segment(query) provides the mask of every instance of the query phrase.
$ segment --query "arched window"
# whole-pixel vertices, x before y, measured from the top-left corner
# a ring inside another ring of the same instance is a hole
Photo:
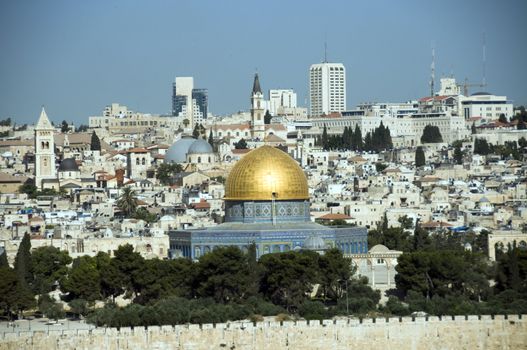
[[[145,165],[146,164],[146,160],[143,156],[142,161],[142,165]]]
[[[198,157],[197,160],[198,163],[201,163],[201,157]]]
[[[208,162],[211,163],[211,157],[209,155],[208,160]]]
[[[136,165],[140,165],[140,159],[138,158],[136,158]]]

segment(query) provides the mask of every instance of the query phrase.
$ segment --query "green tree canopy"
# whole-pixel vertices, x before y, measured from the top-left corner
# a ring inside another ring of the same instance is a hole
[[[27,194],[30,199],[36,198],[38,189],[32,182],[25,182],[24,184],[19,187],[19,192]]]
[[[160,180],[161,184],[166,185],[170,185],[174,183],[174,177],[179,173],[183,171],[182,165],[177,163],[161,163],[157,168],[156,174],[156,178]]]
[[[439,127],[431,125],[426,125],[423,131],[423,133],[421,137],[421,143],[436,143],[443,142],[443,139],[439,129]]]
[[[33,282],[33,266],[31,254],[31,245],[29,233],[25,233],[19,247],[17,254],[15,258],[14,267],[17,277],[21,283],[28,287],[32,286]]]
[[[119,270],[116,265],[107,253],[103,252],[99,252],[95,257],[97,268],[99,272],[100,276],[100,288],[103,298],[111,297],[113,301],[113,299],[124,292],[124,287],[125,283],[123,274]]]
[[[297,309],[305,299],[306,294],[312,291],[314,285],[320,281],[320,275],[317,267],[320,256],[316,253],[311,251],[296,252],[290,251],[289,252],[268,254],[264,255],[259,259],[263,267],[263,274],[261,282],[261,291],[272,302],[285,308],[289,311],[293,311]]]
[[[236,150],[237,149],[247,149],[248,147],[246,140],[243,138],[241,138],[238,142],[234,144]]]
[[[272,116],[269,111],[270,110],[266,110],[266,112],[264,116],[264,124],[270,124],[271,122]]]
[[[463,164],[463,152],[460,145],[456,145],[455,150],[454,148],[454,153],[453,155],[455,163],[460,165]]]
[[[17,275],[13,269],[6,267],[0,267],[0,309],[11,319],[17,314],[34,306],[35,304],[35,300],[29,289],[22,283],[20,281]]]
[[[200,128],[198,124],[195,124],[192,134],[193,137],[197,139],[199,138],[200,134]]]
[[[101,295],[100,280],[100,274],[97,268],[97,262],[95,258],[86,256],[75,259],[72,268],[68,274],[67,278],[61,284],[63,291],[70,293],[70,299],[83,299],[89,301],[94,301],[100,299]]]
[[[481,254],[464,251],[419,251],[411,253],[405,253],[399,257],[396,269],[398,273],[395,278],[398,289],[406,294],[411,290],[429,299],[436,295],[440,297],[460,293],[469,298],[477,300],[483,295],[488,292],[490,272],[485,257]]]
[[[134,251],[133,247],[129,244],[119,246],[117,250],[114,251],[114,259],[110,260],[112,265],[113,263],[120,275],[119,279],[122,289],[126,291],[130,294],[134,294],[138,292],[141,286],[136,282],[144,264],[144,258],[138,253]]]
[[[152,213],[147,209],[143,207],[139,208],[138,207],[132,216],[133,218],[138,220],[142,220],[148,223],[156,222],[158,220],[158,216],[154,213]]]
[[[426,163],[425,154],[423,148],[420,146],[419,145],[416,149],[415,156],[415,163],[416,167],[420,167],[425,165]]]
[[[322,146],[324,150],[329,150],[330,147],[328,135],[327,128],[326,124],[324,124],[321,141],[322,141]]]
[[[101,145],[100,140],[95,131],[93,131],[91,137],[91,139],[90,150],[95,151],[101,151]]]
[[[7,258],[7,254],[5,250],[1,253],[0,254],[0,268],[5,267],[9,267],[8,259]]]
[[[67,251],[62,251],[55,247],[51,246],[47,246],[43,247],[39,247],[32,252],[33,270],[35,280],[33,290],[38,294],[46,293],[52,290],[52,287],[55,282],[61,282],[68,272],[68,266],[72,261],[72,260]]]
[[[143,266],[138,272],[136,276],[136,283],[138,295],[134,301],[143,304],[147,304],[157,300],[171,296],[190,298],[194,297],[193,285],[194,279],[197,269],[194,263],[188,259],[181,258],[173,260],[164,260],[154,259],[146,260]]]
[[[326,298],[336,301],[344,295],[346,280],[350,279],[352,275],[351,260],[347,258],[345,258],[340,250],[336,248],[333,248],[326,251],[324,255],[320,256],[319,261],[320,277],[320,281],[324,296]]]
[[[247,254],[243,254],[239,248],[235,247],[220,247],[207,254],[203,255],[199,260],[197,268],[196,280],[200,282],[197,288],[198,295],[202,297],[212,297],[218,302],[227,303],[225,302],[239,301],[247,298],[252,294],[250,288],[250,274]]]
[[[484,155],[488,155],[493,151],[487,142],[486,139],[475,138],[474,141],[474,154]]]
[[[70,127],[67,121],[65,120],[63,120],[61,124],[61,133],[68,133],[66,132],[70,131]]]
[[[353,134],[353,138],[352,149],[356,151],[361,151],[363,148],[363,141],[361,129],[357,123]]]
[[[86,132],[88,129],[88,125],[84,124],[82,124],[75,130],[78,132]]]
[[[212,147],[214,148],[215,144],[214,146],[214,140],[212,130],[212,128],[209,133],[208,142],[211,146]]]
[[[137,203],[136,192],[130,187],[124,187],[119,198],[116,203],[118,208],[123,212],[126,217],[131,217],[135,212],[137,208]]]

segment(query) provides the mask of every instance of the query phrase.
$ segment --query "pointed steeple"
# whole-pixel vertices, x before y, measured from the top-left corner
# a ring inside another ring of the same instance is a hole
[[[258,73],[256,73],[255,76],[253,85],[253,89],[252,91],[253,95],[257,93],[263,94],[261,89],[259,80]]]
[[[35,128],[37,130],[53,130],[54,128],[51,123],[45,111],[44,107],[42,107],[42,110],[38,121]]]

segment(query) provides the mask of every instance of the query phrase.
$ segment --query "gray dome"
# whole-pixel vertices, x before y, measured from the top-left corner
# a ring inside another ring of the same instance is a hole
[[[206,141],[201,139],[198,139],[193,142],[188,150],[188,154],[204,154],[213,153],[213,150],[210,144]]]
[[[182,163],[186,162],[186,155],[190,147],[196,140],[191,137],[185,136],[171,145],[168,149],[165,155],[165,163]]]
[[[323,239],[320,236],[312,234],[305,239],[303,246],[304,249],[317,251],[321,250],[325,250],[327,248],[325,243]]]
[[[79,171],[78,165],[77,164],[74,158],[66,158],[61,162],[59,166],[58,171],[70,171],[68,172],[75,171]]]

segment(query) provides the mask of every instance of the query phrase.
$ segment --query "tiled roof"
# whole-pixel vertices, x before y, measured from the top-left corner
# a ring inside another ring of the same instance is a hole
[[[345,220],[353,218],[349,216],[344,214],[334,213],[328,213],[330,214],[326,214],[318,218],[318,219],[323,220]]]

